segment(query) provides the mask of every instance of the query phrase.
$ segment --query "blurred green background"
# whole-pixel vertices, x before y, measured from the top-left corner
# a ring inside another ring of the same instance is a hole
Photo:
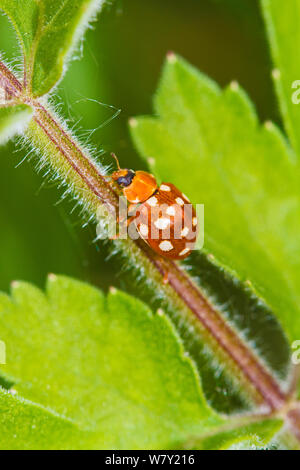
[[[70,125],[99,149],[99,158],[105,163],[112,163],[109,154],[112,150],[118,154],[121,164],[135,168],[142,168],[143,164],[132,147],[127,128],[129,116],[152,113],[151,103],[166,53],[173,49],[223,86],[233,80],[238,80],[256,104],[261,120],[272,119],[281,124],[270,77],[271,64],[258,2],[254,0],[125,0],[117,0],[106,6],[92,30],[88,31],[87,37],[77,55],[82,60],[74,60],[58,89],[58,95],[55,100]],[[104,245],[92,243],[96,233],[93,227],[82,228],[76,211],[72,214],[73,203],[66,201],[60,202],[61,191],[34,171],[33,162],[26,160],[18,166],[26,154],[24,149],[17,149],[13,142],[0,149],[0,290],[8,290],[12,280],[19,279],[30,281],[43,287],[47,273],[52,272],[71,275],[106,288],[111,284],[123,287],[119,276],[120,266],[118,259],[107,259],[108,251]],[[5,18],[0,17],[0,50],[4,51],[6,59],[13,60],[19,54],[12,29]],[[111,105],[121,110],[121,114],[107,124],[103,125],[115,113],[114,109],[99,103]],[[104,149],[107,153],[100,157],[100,149]]]

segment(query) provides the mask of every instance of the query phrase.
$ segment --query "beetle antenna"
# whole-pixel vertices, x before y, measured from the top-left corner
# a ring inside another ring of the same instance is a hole
[[[118,169],[120,170],[121,169],[120,166],[119,161],[116,155],[114,154],[116,153],[111,153],[111,155],[115,160],[117,164]]]

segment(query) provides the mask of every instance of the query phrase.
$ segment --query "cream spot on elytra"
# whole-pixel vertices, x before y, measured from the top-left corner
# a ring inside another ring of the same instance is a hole
[[[162,241],[159,245],[159,247],[162,251],[167,252],[173,249],[173,246],[171,242],[166,240],[164,241]]]
[[[171,216],[175,216],[176,213],[175,208],[174,206],[169,206],[166,211],[167,215]]]
[[[179,254],[179,256],[182,256],[188,253],[190,250],[189,248],[184,248]]]
[[[186,237],[189,232],[189,228],[188,227],[184,227],[181,231],[181,237]]]
[[[154,224],[158,229],[162,229],[162,230],[167,228],[170,224],[170,219],[161,217],[162,218],[157,219],[154,223]]]
[[[158,203],[158,201],[156,197],[154,196],[153,196],[147,200],[147,204],[151,206],[152,207],[156,206]]]
[[[182,206],[183,204],[184,206],[184,200],[182,198],[178,197],[176,199],[176,203]]]
[[[160,190],[163,191],[171,191],[171,189],[168,185],[162,184],[160,186]]]
[[[140,234],[144,237],[145,237],[148,235],[149,229],[148,231],[148,226],[145,224],[140,224],[139,229]]]

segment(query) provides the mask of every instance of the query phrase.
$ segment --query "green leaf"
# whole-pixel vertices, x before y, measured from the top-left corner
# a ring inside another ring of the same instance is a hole
[[[4,143],[8,140],[16,135],[21,133],[28,124],[32,116],[32,108],[26,105],[21,105],[7,106],[5,107],[0,105],[0,144]]]
[[[300,38],[300,31],[299,27],[300,17],[300,0],[291,0],[283,2],[279,0],[261,0],[262,9],[264,16],[266,25],[274,63],[273,77],[285,127],[290,140],[299,157],[300,155],[300,135],[299,131],[300,127],[300,74],[299,70],[300,64],[299,56]]]
[[[74,48],[78,43],[90,21],[105,0],[0,0],[0,9],[4,11],[12,22],[20,41],[24,57],[25,77],[26,84],[31,88],[34,96],[42,96],[51,90],[62,77],[66,62]]]
[[[0,419],[1,437],[0,448],[13,450],[42,449],[55,449],[59,446],[62,450],[72,448],[72,443],[76,442],[84,444],[85,434],[78,429],[72,422],[62,417],[57,416],[48,410],[40,406],[25,400],[14,397],[8,392],[0,388]]]
[[[217,264],[224,267],[252,288],[276,313],[291,342],[300,338],[300,275],[299,212],[300,207],[299,186],[299,172],[289,148],[279,130],[270,122],[263,126],[259,123],[252,104],[237,83],[233,83],[223,91],[215,83],[177,56],[169,54],[154,104],[156,117],[142,117],[130,120],[132,136],[137,148],[159,178],[166,182],[171,181],[187,194],[194,203],[205,205],[205,233],[204,252],[212,254]]]
[[[270,45],[274,63],[273,78],[278,99],[285,128],[299,162],[300,154],[300,138],[299,134],[300,124],[300,75],[299,71],[300,63],[298,56],[298,52],[300,44],[300,32],[299,28],[300,14],[300,0],[292,0],[288,2],[280,2],[277,0],[261,0],[262,9],[264,16]],[[298,392],[300,398],[300,383],[299,381]],[[297,342],[292,346],[296,347]],[[300,321],[295,318],[295,322]],[[298,341],[300,337],[294,339]]]
[[[99,291],[85,284],[66,278],[51,275],[49,279],[46,295],[33,286],[24,283],[14,283],[11,298],[3,293],[0,297],[0,337],[6,344],[7,364],[1,367],[2,374],[7,383],[11,382],[18,395],[12,397],[5,394],[0,395],[0,407],[5,411],[0,415],[3,423],[10,422],[4,445],[0,440],[0,447],[17,448],[44,447],[49,430],[49,447],[66,448],[149,448],[173,448],[181,442],[187,442],[191,436],[212,435],[222,426],[230,421],[216,414],[205,401],[195,366],[185,354],[180,340],[169,320],[162,312],[152,314],[144,304],[127,295],[114,290],[106,297]],[[28,433],[24,434],[24,441],[17,427],[26,428],[26,422],[32,420],[41,428],[41,440],[27,439]],[[234,428],[240,425],[234,418]],[[276,424],[273,434],[279,430]],[[16,430],[19,438],[17,442],[15,438]],[[57,421],[57,430],[53,433]]]
[[[282,421],[279,419],[267,419],[259,422],[248,423],[246,422],[231,428],[225,429],[214,434],[203,435],[199,438],[191,439],[187,442],[185,448],[201,450],[219,450],[232,449],[237,450],[241,448],[254,450],[263,448],[267,446],[273,438],[275,433],[279,431],[282,427]]]
[[[79,428],[97,434],[97,446],[104,448],[148,448],[165,446],[186,436],[212,427],[223,421],[206,404],[193,363],[184,355],[178,338],[168,319],[163,315],[153,315],[143,304],[124,294],[117,292],[109,294],[107,299],[96,289],[72,280],[50,277],[46,297],[41,291],[27,284],[17,284],[13,289],[12,299],[4,295],[0,296],[0,337],[6,343],[7,365],[1,367],[6,376],[16,383],[14,387],[22,397],[48,408],[77,424]]]

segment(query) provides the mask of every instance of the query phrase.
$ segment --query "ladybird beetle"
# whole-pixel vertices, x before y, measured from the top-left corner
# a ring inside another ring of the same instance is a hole
[[[190,202],[188,198],[171,183],[162,183],[159,187],[154,176],[147,172],[141,171],[135,171],[128,169],[121,169],[117,157],[113,154],[118,166],[118,170],[112,173],[111,177],[118,185],[122,190],[125,197],[130,204],[128,208],[128,215],[134,211],[134,215],[128,219],[127,225],[134,223],[140,237],[156,252],[164,257],[176,260],[181,260],[189,256],[195,245],[197,234],[197,218],[195,209]]]

